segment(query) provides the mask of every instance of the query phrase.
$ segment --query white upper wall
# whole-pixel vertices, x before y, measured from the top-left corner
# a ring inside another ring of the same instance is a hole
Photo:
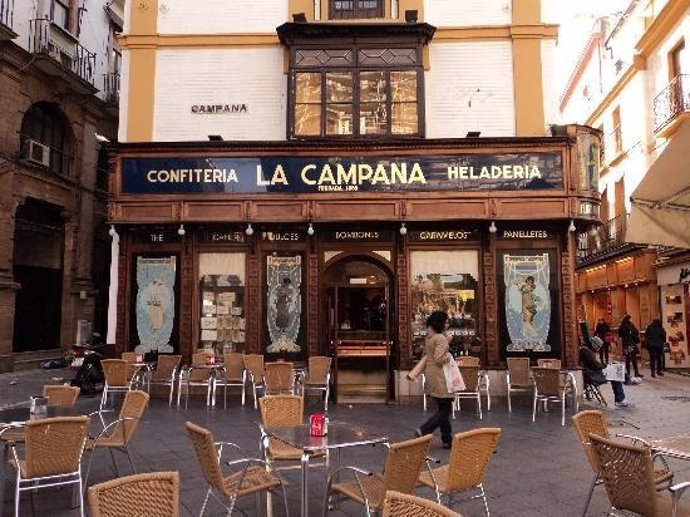
[[[159,8],[158,31],[162,34],[203,34],[226,33],[275,33],[275,28],[288,20],[288,0],[263,0],[257,1],[221,0],[163,0]]]
[[[544,107],[544,120],[547,127],[551,124],[557,123],[559,119],[559,109],[558,105],[559,97],[559,93],[553,85],[558,84],[556,60],[556,40],[543,40],[541,44],[542,74],[542,83]]]
[[[424,0],[424,14],[426,22],[439,27],[483,26],[490,25],[506,25],[512,22],[512,0]]]
[[[226,140],[284,140],[286,136],[286,77],[283,73],[283,51],[280,46],[266,48],[165,50],[157,52],[153,141],[205,141],[210,134],[220,135]],[[198,114],[192,113],[191,105],[246,104],[248,113]]]
[[[464,137],[468,131],[481,131],[481,136],[515,136],[515,115],[513,81],[512,46],[511,41],[491,41],[458,42],[430,43],[431,70],[425,75],[427,138],[451,138]],[[488,74],[487,63],[491,64]]]

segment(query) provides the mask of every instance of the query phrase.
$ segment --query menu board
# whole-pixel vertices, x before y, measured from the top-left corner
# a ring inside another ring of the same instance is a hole
[[[245,331],[246,321],[244,311],[245,296],[244,292],[245,288],[237,275],[204,275],[201,280],[200,290],[201,296],[201,316],[199,321],[200,333],[200,347],[207,348],[213,348],[217,354],[221,354],[225,351],[243,351],[245,342]]]

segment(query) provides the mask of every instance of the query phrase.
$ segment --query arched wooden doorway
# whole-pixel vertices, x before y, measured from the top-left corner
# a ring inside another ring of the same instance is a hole
[[[391,397],[393,331],[391,317],[394,312],[393,291],[393,275],[390,265],[373,254],[364,253],[336,257],[326,268],[324,283],[327,301],[326,324],[330,349],[334,356],[334,394],[336,401],[373,401],[388,402]]]

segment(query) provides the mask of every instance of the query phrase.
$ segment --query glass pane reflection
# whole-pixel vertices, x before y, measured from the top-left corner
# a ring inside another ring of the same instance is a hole
[[[417,72],[413,71],[393,71],[391,74],[391,95],[393,102],[410,101],[415,101],[417,98]]]
[[[327,73],[326,78],[326,94],[327,102],[352,102],[352,73]]]
[[[391,134],[416,134],[419,132],[418,123],[417,103],[396,103],[392,105],[392,115]]]
[[[295,88],[295,97],[297,103],[305,103],[310,102],[321,103],[321,73],[296,73]]]
[[[320,136],[321,132],[321,104],[295,104],[295,114],[294,131],[296,135]]]
[[[386,134],[387,120],[387,113],[386,104],[382,102],[380,103],[362,103],[360,106],[360,122],[359,127],[361,135],[371,135]]]
[[[360,72],[360,98],[362,103],[366,102],[385,101],[387,97],[386,94],[386,83],[385,72],[381,71],[373,71],[369,72]]]
[[[326,135],[351,135],[353,130],[352,125],[352,104],[328,104],[326,110]]]

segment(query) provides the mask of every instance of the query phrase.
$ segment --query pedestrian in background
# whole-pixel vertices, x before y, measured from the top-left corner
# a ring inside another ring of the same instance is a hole
[[[450,449],[452,444],[452,430],[450,420],[454,395],[448,391],[443,366],[450,361],[454,360],[449,351],[449,340],[444,334],[448,324],[448,315],[443,311],[435,311],[426,319],[427,331],[425,342],[425,350],[426,362],[425,366],[426,388],[427,393],[436,401],[438,408],[437,412],[433,415],[415,431],[416,437],[433,433],[439,427],[444,448]]]
[[[610,327],[604,318],[599,318],[596,325],[595,330],[595,335],[601,339],[603,344],[599,350],[599,354],[600,362],[606,366],[609,362],[609,356],[610,344],[608,340],[608,334],[610,331]]]
[[[638,364],[638,358],[640,338],[638,329],[633,325],[630,314],[626,314],[623,318],[618,329],[618,334],[621,339],[622,349],[625,356],[626,372],[626,384],[637,383],[634,379],[644,377],[639,373]]]
[[[646,329],[645,334],[646,341],[650,356],[650,363],[651,377],[663,376],[662,369],[662,363],[664,343],[666,342],[666,332],[660,319],[654,319]]]

